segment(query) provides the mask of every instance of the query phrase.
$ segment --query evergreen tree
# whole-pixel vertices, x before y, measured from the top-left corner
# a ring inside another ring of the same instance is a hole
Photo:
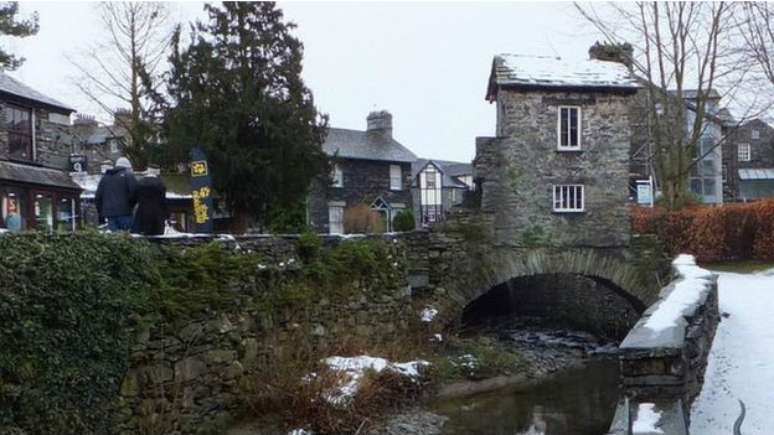
[[[303,45],[291,32],[295,25],[284,21],[282,11],[271,2],[224,2],[222,6],[204,5],[210,20],[192,25],[191,40],[187,47],[181,49],[181,30],[174,32],[172,43],[171,69],[168,79],[168,92],[172,100],[165,116],[168,162],[185,161],[192,146],[200,146],[207,152],[215,189],[224,196],[229,209],[240,218],[254,218],[264,225],[270,225],[271,217],[303,216],[299,211],[312,180],[329,172],[328,160],[321,147],[327,130],[327,116],[319,115],[313,103],[312,95],[301,78]]]
[[[33,14],[32,18],[24,20],[17,20],[18,6],[18,2],[8,2],[0,4],[0,35],[12,36],[22,38],[37,34],[39,29],[37,13]],[[0,48],[0,69],[13,70],[21,66],[25,59],[17,57]]]

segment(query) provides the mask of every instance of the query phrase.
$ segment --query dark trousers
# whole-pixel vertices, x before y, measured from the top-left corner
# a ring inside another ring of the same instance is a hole
[[[131,214],[126,216],[116,216],[107,218],[108,222],[108,229],[111,231],[129,231],[132,226],[132,218]]]

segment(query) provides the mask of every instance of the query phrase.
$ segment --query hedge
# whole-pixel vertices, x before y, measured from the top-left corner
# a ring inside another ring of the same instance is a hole
[[[671,255],[685,253],[694,254],[699,262],[708,262],[740,260],[774,261],[774,200],[767,200],[753,203],[695,207],[673,211],[668,211],[661,208],[647,208],[635,207],[632,211],[632,227],[634,232],[656,234],[664,243]]]
[[[146,293],[148,283],[153,281],[149,246],[145,243],[132,242],[126,238],[106,237],[87,233],[82,235],[29,235],[0,237],[0,370],[0,430],[4,426],[19,427],[31,434],[76,434],[109,433],[115,393],[128,364],[130,314],[134,309],[133,295]]]

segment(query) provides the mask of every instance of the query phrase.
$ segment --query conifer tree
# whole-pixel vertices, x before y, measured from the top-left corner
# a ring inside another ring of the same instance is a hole
[[[37,12],[29,19],[18,20],[17,16],[18,12],[18,2],[8,2],[0,4],[0,35],[10,36],[23,38],[37,34],[39,29]],[[0,69],[13,70],[21,66],[25,59],[22,57],[18,57],[0,48]]]
[[[209,19],[192,26],[190,43],[182,48],[180,28],[173,35],[170,73],[168,79],[169,108],[165,115],[168,161],[185,161],[192,146],[200,146],[207,153],[215,190],[225,197],[226,206],[241,220],[256,219],[262,226],[293,216],[296,224],[303,225],[303,203],[311,182],[329,172],[328,160],[321,147],[327,128],[327,116],[320,115],[314,105],[312,94],[301,78],[303,45],[291,32],[295,25],[284,20],[282,11],[271,2],[225,2],[220,6],[204,5]]]

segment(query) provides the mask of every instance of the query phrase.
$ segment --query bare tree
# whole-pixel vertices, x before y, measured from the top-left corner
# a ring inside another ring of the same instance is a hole
[[[743,5],[743,11],[741,25],[741,33],[745,39],[747,51],[746,52],[750,59],[757,64],[764,77],[768,80],[771,85],[774,85],[774,22],[774,7],[771,7],[768,2],[745,2]]]
[[[128,141],[125,145],[125,152],[135,165],[141,168],[148,164],[148,145],[156,133],[150,114],[151,101],[148,97],[159,85],[160,68],[170,41],[171,30],[168,24],[169,15],[167,7],[163,3],[141,2],[104,2],[97,5],[104,31],[104,38],[79,56],[70,58],[71,63],[79,70],[81,76],[76,79],[76,86],[106,114],[115,120],[114,124],[128,132]],[[128,107],[128,117],[124,115]]]
[[[610,4],[603,12],[591,5],[576,7],[583,17],[595,26],[610,45],[617,46],[631,44],[634,53],[628,61],[630,68],[641,80],[643,87],[637,98],[643,118],[647,150],[650,166],[668,206],[672,208],[681,206],[689,196],[689,176],[701,161],[716,151],[726,138],[714,138],[710,145],[706,138],[720,122],[717,104],[721,98],[733,98],[748,69],[740,59],[738,47],[738,30],[732,18],[735,6],[727,3],[691,2],[639,2],[632,4]],[[745,112],[738,123],[752,114]]]

